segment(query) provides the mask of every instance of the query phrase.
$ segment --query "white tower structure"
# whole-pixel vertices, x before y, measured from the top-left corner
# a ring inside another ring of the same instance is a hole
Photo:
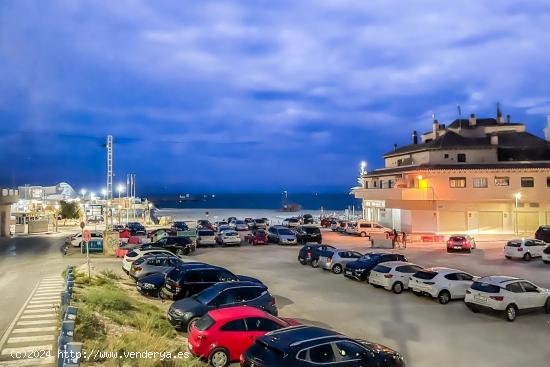
[[[108,135],[107,138],[107,145],[106,143],[107,152],[107,199],[110,200],[113,198],[113,189],[112,185],[113,179],[113,139],[112,135]]]

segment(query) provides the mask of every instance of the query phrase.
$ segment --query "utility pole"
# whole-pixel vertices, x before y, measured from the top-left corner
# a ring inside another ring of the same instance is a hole
[[[106,143],[107,155],[107,189],[106,198],[108,203],[112,198],[112,194],[113,164],[113,136],[108,134]],[[110,214],[107,206],[106,221],[106,228],[109,228],[109,218]],[[112,217],[111,220],[112,223]]]

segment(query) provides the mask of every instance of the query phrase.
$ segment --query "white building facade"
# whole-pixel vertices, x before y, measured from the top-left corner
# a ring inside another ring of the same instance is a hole
[[[473,115],[468,119],[456,120],[446,127],[434,120],[432,130],[419,136],[414,131],[412,144],[397,149],[384,155],[385,167],[360,175],[360,187],[353,189],[354,195],[362,201],[364,217],[408,233],[448,234],[452,233],[487,234],[516,233],[532,233],[541,225],[550,223],[550,142],[526,132],[525,125],[504,120],[500,114],[495,118],[478,119]]]

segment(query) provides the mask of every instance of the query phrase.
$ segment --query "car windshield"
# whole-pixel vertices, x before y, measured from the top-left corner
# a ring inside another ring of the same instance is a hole
[[[219,294],[223,287],[221,285],[217,284],[207,288],[200,292],[192,296],[192,298],[193,298],[199,302],[206,305],[207,304],[215,298]]]
[[[453,241],[462,241],[466,240],[466,238],[462,236],[454,236],[450,237],[450,240]]]
[[[198,234],[200,236],[213,236],[214,234],[214,232],[210,230],[202,230],[204,231],[199,231]]]
[[[373,270],[373,271],[381,273],[389,273],[391,270],[391,268],[383,265],[377,265]]]
[[[223,232],[225,236],[238,236],[238,233],[233,231],[225,231]]]
[[[474,282],[471,287],[472,289],[483,292],[487,293],[491,293],[495,294],[500,292],[500,287],[490,284],[482,282]]]
[[[256,236],[265,236],[266,234],[266,232],[262,230],[258,230],[260,231],[255,231],[254,234]]]
[[[379,254],[366,254],[361,257],[362,260],[372,260],[376,259],[382,255]]]
[[[130,258],[137,257],[138,255],[138,253],[134,251],[131,251],[127,253],[126,256]]]
[[[507,244],[508,247],[519,247],[521,246],[521,242],[519,241],[509,241]]]
[[[291,218],[287,221],[294,223],[299,222],[299,220],[295,218]]]
[[[142,264],[147,258],[148,260],[148,258],[144,256],[145,257],[142,257],[134,261],[133,264],[136,265]]]
[[[244,221],[239,220],[234,223],[238,224],[246,224],[246,222]]]
[[[194,326],[197,330],[204,331],[210,328],[216,322],[207,314],[206,314],[195,322]]]
[[[315,234],[320,233],[320,229],[315,227],[303,227],[304,231],[309,234]]]
[[[288,229],[284,228],[278,230],[279,235],[293,235],[294,233]]]
[[[429,280],[434,278],[437,274],[437,272],[429,271],[420,271],[416,273],[415,272],[414,277],[425,280]]]
[[[254,222],[257,223],[263,223],[266,222],[262,219],[255,219]]]

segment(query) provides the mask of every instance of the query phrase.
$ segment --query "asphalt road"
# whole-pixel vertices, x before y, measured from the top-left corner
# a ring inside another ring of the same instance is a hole
[[[415,296],[407,292],[398,295],[322,270],[300,265],[297,261],[298,247],[270,246],[232,248],[200,249],[193,257],[199,260],[226,267],[236,273],[257,277],[265,283],[276,297],[282,316],[296,318],[302,322],[331,328],[352,336],[382,343],[399,351],[405,356],[409,366],[440,366],[469,367],[474,366],[495,367],[538,366],[547,365],[550,360],[550,315],[535,313],[520,316],[513,324],[495,315],[471,313],[461,301],[454,301],[447,305],[441,305],[432,299]],[[520,276],[535,282],[541,286],[550,287],[550,266],[546,266],[539,260],[527,263],[503,259],[501,243],[486,243],[471,254],[447,254],[444,250],[427,246],[400,250],[412,261],[424,266],[447,266],[465,270],[477,275],[499,274]],[[345,238],[335,234],[326,234],[324,242],[336,244],[342,247],[367,250],[369,246],[360,238]]]
[[[69,262],[62,256],[61,248],[64,238],[59,235],[44,235],[40,236],[17,237],[10,239],[0,239],[0,311],[0,336],[2,336],[41,278],[51,275],[59,274]]]

